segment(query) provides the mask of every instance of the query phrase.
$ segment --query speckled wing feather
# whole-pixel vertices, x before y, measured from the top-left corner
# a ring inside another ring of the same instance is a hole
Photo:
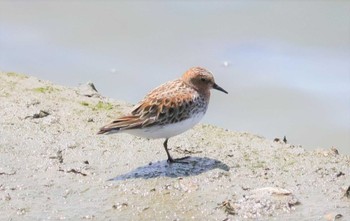
[[[135,106],[130,115],[119,118],[100,129],[99,134],[115,131],[120,131],[130,129],[136,129],[149,127],[156,124],[160,126],[169,123],[176,123],[189,118],[194,110],[201,107],[193,104],[195,99],[202,99],[194,89],[188,87],[180,80],[175,80],[177,81],[168,82],[149,92],[144,99]]]

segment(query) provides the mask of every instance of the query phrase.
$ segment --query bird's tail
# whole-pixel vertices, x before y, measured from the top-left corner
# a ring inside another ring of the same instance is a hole
[[[97,133],[98,135],[101,134],[105,134],[113,132],[117,132],[121,129],[117,128],[113,129],[112,128],[108,128],[106,127],[107,125],[101,128],[100,129]]]

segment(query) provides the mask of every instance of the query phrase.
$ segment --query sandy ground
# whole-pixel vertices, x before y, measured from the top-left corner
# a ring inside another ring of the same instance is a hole
[[[95,135],[99,128],[112,119],[130,110],[131,105],[103,97],[86,85],[75,88],[68,88],[30,77],[13,73],[0,73],[0,220],[200,220],[350,220],[350,156],[339,154],[336,149],[307,151],[300,146],[269,140],[252,134],[229,131],[209,125],[199,125],[188,132],[168,140],[173,157],[190,156],[186,164],[168,164],[162,145],[163,140],[148,140],[135,137],[127,134],[106,135]]]

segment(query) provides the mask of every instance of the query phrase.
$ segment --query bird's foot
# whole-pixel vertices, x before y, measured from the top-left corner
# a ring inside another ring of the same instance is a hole
[[[174,158],[168,158],[167,162],[171,164],[172,163],[178,163],[187,164],[190,162],[182,161],[191,157],[189,156],[185,156],[187,157],[178,158],[172,159]]]

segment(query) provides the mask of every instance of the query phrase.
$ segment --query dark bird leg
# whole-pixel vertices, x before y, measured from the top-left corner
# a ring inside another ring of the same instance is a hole
[[[167,154],[168,159],[167,162],[170,163],[189,163],[187,162],[183,162],[180,160],[183,160],[189,158],[189,156],[184,157],[180,158],[173,159],[170,154],[167,147],[168,139],[168,138],[164,141],[163,145]]]
[[[171,157],[171,156],[169,152],[167,147],[168,139],[168,138],[164,141],[163,145],[165,149],[168,159],[168,161],[167,159],[168,163],[172,163],[176,161]]]

